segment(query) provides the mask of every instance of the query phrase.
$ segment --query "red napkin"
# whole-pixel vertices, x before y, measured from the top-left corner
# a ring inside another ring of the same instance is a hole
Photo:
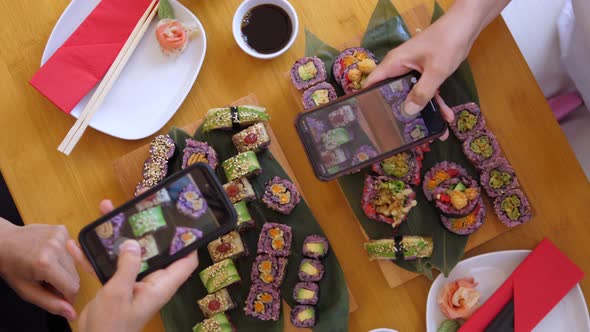
[[[510,300],[514,297],[515,332],[527,332],[532,330],[584,276],[584,272],[565,255],[548,239],[544,239],[523,261],[510,276],[498,289],[474,314],[460,329],[459,332],[483,331]]]
[[[102,0],[66,41],[40,69],[31,79],[30,83],[64,112],[69,113],[90,90],[99,82],[106,73],[151,2],[151,0]]]

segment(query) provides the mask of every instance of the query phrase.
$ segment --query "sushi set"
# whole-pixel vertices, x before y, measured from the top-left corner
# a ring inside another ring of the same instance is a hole
[[[239,129],[227,131],[218,128],[234,128],[218,110],[208,113],[214,115],[186,130],[190,132],[200,127],[193,138],[176,135],[173,129],[169,136],[176,142],[185,141],[185,147],[176,144],[176,152],[183,153],[168,160],[169,168],[181,167],[189,160],[209,163],[217,161],[217,174],[226,178],[224,188],[239,215],[237,229],[209,243],[207,251],[199,253],[200,266],[198,276],[189,280],[161,313],[167,331],[177,331],[179,320],[188,330],[209,331],[208,326],[228,326],[224,331],[231,331],[232,326],[238,330],[254,326],[262,331],[283,317],[283,306],[291,306],[291,314],[284,317],[286,330],[299,327],[325,328],[342,317],[330,317],[344,305],[351,312],[357,307],[349,293],[342,271],[334,254],[328,250],[329,244],[313,217],[295,183],[290,181],[288,165],[268,126],[261,120],[262,128],[253,123],[241,124]],[[145,147],[115,161],[115,168],[126,191],[141,172],[139,160],[151,160],[149,149]],[[263,109],[236,107],[233,112],[239,112],[242,120],[251,122],[253,114]],[[323,283],[336,284],[339,294],[321,291]],[[286,165],[288,173],[275,171],[269,164]],[[241,100],[240,104],[257,104],[254,96]],[[195,149],[197,141],[208,144],[209,149],[201,145]],[[229,152],[219,146],[232,146]],[[186,310],[177,310],[179,305],[186,306]],[[270,159],[266,156],[271,152],[274,156]],[[223,137],[223,144],[218,140]]]

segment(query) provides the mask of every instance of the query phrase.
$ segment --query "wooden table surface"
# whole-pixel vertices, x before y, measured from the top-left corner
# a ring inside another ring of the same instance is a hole
[[[350,316],[350,331],[364,331],[378,327],[391,327],[403,331],[425,331],[425,304],[430,281],[423,277],[417,278],[398,288],[389,289],[376,263],[368,262],[362,248],[363,237],[336,184],[319,182],[314,176],[292,124],[297,111],[285,73],[293,62],[304,53],[304,27],[332,45],[340,45],[363,32],[377,0],[350,0],[345,4],[338,0],[292,1],[301,21],[299,35],[291,50],[275,60],[266,61],[250,58],[237,47],[231,34],[231,20],[240,0],[210,1],[182,0],[201,20],[207,32],[209,44],[204,66],[187,99],[162,132],[170,126],[192,123],[211,107],[226,104],[253,91],[272,114],[271,123],[314,212],[328,235],[339,258],[360,308]],[[74,122],[26,83],[38,68],[45,44],[57,19],[68,4],[68,0],[0,1],[2,21],[0,43],[0,167],[26,223],[65,224],[74,238],[83,226],[98,217],[97,203],[104,197],[111,197],[117,205],[128,199],[121,189],[112,168],[112,160],[150,141],[122,141],[92,130],[88,131],[70,157],[63,156],[56,148]],[[512,230],[465,254],[469,256],[498,250],[532,248],[544,237],[548,237],[585,270],[590,271],[587,253],[590,248],[590,186],[504,22],[498,18],[480,35],[469,56],[479,93],[482,107],[507,156],[517,171],[537,214],[532,222]],[[431,15],[433,1],[393,0],[402,15],[419,5],[410,15],[404,15],[412,29],[420,26],[423,18]],[[82,285],[76,307],[80,310],[93,296],[100,285],[87,275],[82,275]],[[162,331],[160,318],[154,318],[145,331]],[[589,300],[590,284],[585,277],[581,285]],[[447,9],[452,1],[443,1],[442,6]]]

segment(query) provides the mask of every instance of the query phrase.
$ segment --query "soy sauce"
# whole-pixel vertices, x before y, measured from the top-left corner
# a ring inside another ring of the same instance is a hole
[[[292,23],[287,13],[281,8],[275,5],[267,4],[263,4],[253,8],[243,17],[241,28],[242,36],[248,45],[256,51],[263,54],[269,54],[277,52],[287,45],[293,32]]]

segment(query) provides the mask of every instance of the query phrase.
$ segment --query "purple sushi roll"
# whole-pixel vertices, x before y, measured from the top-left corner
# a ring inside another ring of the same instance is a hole
[[[291,322],[295,327],[304,328],[310,328],[316,325],[316,311],[313,306],[303,305],[297,305],[291,310],[290,317]]]
[[[156,185],[165,178],[168,172],[168,160],[161,158],[157,158],[150,156],[144,162],[142,173],[142,180],[140,180],[135,190],[135,196],[137,196]]]
[[[454,120],[450,124],[452,131],[459,140],[464,141],[475,133],[483,129],[484,129],[486,122],[477,104],[472,102],[456,106],[452,108],[454,115]]]
[[[486,209],[482,198],[480,197],[478,203],[471,213],[464,217],[458,218],[452,218],[446,217],[442,215],[440,217],[442,222],[446,229],[453,233],[460,235],[468,235],[473,233],[479,229],[483,224],[485,220]]]
[[[352,165],[356,165],[366,161],[377,156],[377,152],[372,146],[368,145],[362,145],[356,149],[353,155]]]
[[[326,80],[327,76],[325,66],[322,60],[317,57],[305,57],[296,61],[292,67],[290,73],[291,79],[296,89],[303,90],[308,88],[318,83]]]
[[[347,149],[340,147],[332,150],[326,151],[320,151],[320,157],[324,166],[328,169],[335,167],[343,163],[349,159],[349,153]]]
[[[411,115],[406,114],[403,110],[403,102],[400,101],[400,102],[392,104],[391,107],[393,113],[396,119],[403,123],[408,123],[416,119],[420,114],[421,113],[418,113]]]
[[[96,227],[95,232],[100,241],[107,251],[108,255],[112,257],[116,256],[115,251],[115,247],[116,243],[119,238],[122,225],[126,220],[124,213],[119,213],[107,221]]]
[[[360,62],[364,61],[362,65],[368,68],[372,66],[373,69],[376,64],[376,57],[368,50],[364,48],[359,47],[355,47],[346,49],[339,54],[335,60],[332,69],[332,73],[336,81],[340,81],[344,75],[344,72],[351,66]]]
[[[341,127],[346,127],[355,123],[357,119],[355,113],[353,106],[349,105],[343,105],[328,114],[329,121],[334,128]]]
[[[288,257],[290,254],[292,239],[292,231],[290,226],[276,223],[272,223],[266,222],[262,228],[257,245],[257,254],[266,254],[279,257]]]
[[[329,129],[327,124],[323,121],[310,116],[305,118],[305,120],[312,138],[315,143],[318,143],[322,141],[322,138],[324,134],[328,132]]]
[[[385,176],[366,176],[361,201],[361,206],[366,216],[371,219],[389,224],[394,228],[398,226],[407,219],[408,214],[412,208],[416,206],[415,193],[409,185],[400,180],[395,180]]]
[[[308,282],[316,282],[320,281],[323,277],[325,272],[324,267],[321,261],[314,259],[310,259],[304,258],[301,262],[298,272],[298,276],[301,281]]]
[[[420,177],[421,163],[417,160],[416,153],[412,150],[399,153],[385,159],[372,165],[372,171],[379,175],[390,177],[395,180],[400,180],[407,183],[418,185],[420,182]]]
[[[302,99],[304,108],[305,110],[309,110],[321,105],[329,102],[338,98],[335,89],[331,84],[326,82],[322,82],[315,85],[311,87],[304,91]]]
[[[153,140],[150,145],[150,155],[155,158],[169,159],[173,156],[175,149],[175,143],[173,139],[168,135],[158,135]]]
[[[528,222],[532,217],[532,213],[530,205],[526,196],[520,189],[513,189],[497,197],[494,201],[494,209],[502,223],[508,227],[513,227]]]
[[[205,213],[207,209],[207,205],[206,201],[196,186],[192,184],[187,184],[180,193],[177,201],[176,206],[179,212],[191,218],[196,219],[200,217]]]
[[[316,305],[319,299],[319,287],[317,283],[309,282],[300,282],[295,285],[293,292],[293,297],[295,301],[299,304],[308,305]]]
[[[444,216],[452,218],[459,218],[464,217],[471,213],[480,200],[481,195],[481,191],[479,186],[475,180],[469,176],[461,176],[449,179],[443,182],[434,190],[433,195],[434,201],[437,208]]]
[[[262,202],[271,209],[286,215],[290,214],[297,204],[300,202],[301,198],[297,189],[293,183],[287,180],[275,176],[273,179],[266,184],[264,193],[262,198]]]
[[[502,157],[498,157],[495,161],[491,163],[481,172],[480,181],[488,196],[493,197],[497,197],[503,193],[519,186],[518,180],[516,176],[515,172],[506,159]]]
[[[217,154],[213,148],[209,144],[191,139],[186,139],[186,145],[183,152],[182,170],[194,164],[199,162],[208,164],[214,170],[218,165],[218,159]]]
[[[494,134],[487,130],[483,130],[473,134],[463,142],[463,150],[466,156],[477,169],[485,169],[488,165],[496,160],[500,156],[501,150]]]
[[[399,103],[405,99],[409,92],[411,87],[408,81],[404,79],[401,79],[390,83],[383,86],[379,89],[383,97],[387,102],[391,104],[395,104]]]
[[[272,287],[254,283],[250,289],[245,305],[244,312],[245,310],[246,315],[265,321],[272,320],[277,321],[279,317],[281,304],[281,299],[278,290]]]
[[[195,228],[181,227],[176,227],[175,234],[172,240],[170,247],[170,255],[174,254],[183,248],[189,245],[194,242],[199,238],[203,237],[203,232],[200,230]]]
[[[329,245],[327,239],[320,235],[308,235],[304,240],[302,251],[303,255],[310,258],[317,259],[324,258],[327,254],[329,249]]]
[[[416,141],[423,138],[428,136],[429,132],[422,118],[417,118],[409,122],[405,125],[404,130],[404,138],[407,143]]]
[[[458,176],[464,176],[468,175],[467,171],[461,166],[452,162],[444,161],[434,165],[431,169],[428,170],[424,176],[422,188],[425,195],[428,200],[431,201],[434,190],[443,182],[451,178],[454,178]]]
[[[251,279],[253,283],[258,283],[279,288],[284,279],[285,274],[288,261],[285,257],[275,257],[264,254],[257,256],[252,266],[251,275]]]

